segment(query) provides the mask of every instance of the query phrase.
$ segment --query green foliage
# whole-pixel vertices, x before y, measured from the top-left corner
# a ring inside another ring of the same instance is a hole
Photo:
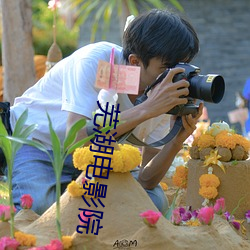
[[[77,135],[79,131],[86,125],[86,119],[80,119],[72,126],[64,140],[62,146],[58,136],[53,128],[52,122],[48,114],[47,115],[48,120],[49,124],[50,136],[52,145],[53,157],[50,153],[50,150],[47,149],[45,145],[37,141],[27,139],[28,132],[30,132],[32,127],[37,125],[31,126],[24,130],[25,132],[21,133],[21,123],[23,127],[24,122],[27,118],[26,112],[25,114],[21,116],[17,123],[14,131],[13,136],[7,136],[5,132],[5,137],[1,137],[7,142],[11,142],[18,146],[24,144],[35,147],[43,152],[47,154],[51,162],[55,173],[56,179],[56,222],[58,237],[61,241],[62,237],[60,218],[60,207],[61,185],[61,177],[62,171],[66,157],[73,152],[76,148],[81,147],[87,143],[90,140],[96,136],[97,132],[83,139],[76,142]],[[110,125],[110,127],[106,127],[100,130],[103,134],[112,128]],[[8,173],[8,178],[11,178]]]
[[[176,200],[178,196],[180,189],[181,188],[178,188],[174,196],[174,198],[172,202],[165,215],[164,215],[167,220],[171,220],[171,218],[173,211],[176,207]]]
[[[114,11],[120,19],[121,18],[125,5],[128,10],[130,15],[138,16],[140,9],[153,9],[151,8],[165,9],[166,5],[160,0],[136,0],[138,1],[130,0],[69,0],[72,8],[77,8],[78,12],[77,13],[76,25],[80,25],[85,22],[88,18],[92,17],[92,27],[91,42],[95,42],[95,36],[100,24],[102,24],[103,38],[104,39],[106,38],[106,34],[110,27],[110,22],[112,18]],[[183,7],[181,5],[177,0],[168,0],[174,7],[180,11],[183,11]]]
[[[9,199],[9,203],[11,207],[11,217],[10,222],[11,226],[11,230],[10,234],[13,239],[14,237],[14,211],[13,206],[12,185],[12,180],[13,164],[16,153],[20,148],[23,144],[18,141],[11,141],[9,138],[8,134],[4,125],[1,119],[0,120],[0,147],[1,147],[5,157],[8,168],[8,183]],[[27,121],[28,114],[28,110],[25,110],[22,114],[17,121],[16,125],[13,132],[13,136],[21,139],[25,139],[35,130],[36,126],[37,125],[31,125],[27,127],[24,126],[26,119]]]
[[[8,196],[9,191],[7,183],[3,182],[0,182],[0,204],[7,205],[9,205],[9,194]]]
[[[49,10],[47,1],[32,1],[32,7],[33,13],[32,17],[33,27],[33,42],[35,54],[47,55],[49,49],[53,42],[53,11]],[[77,49],[78,44],[78,40],[79,28],[75,25],[70,31],[66,26],[65,22],[61,16],[57,12],[56,25],[56,37],[57,43],[61,49],[64,57],[68,56]]]

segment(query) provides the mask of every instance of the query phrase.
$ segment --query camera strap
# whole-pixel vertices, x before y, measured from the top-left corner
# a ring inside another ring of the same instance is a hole
[[[166,144],[174,138],[182,127],[182,122],[181,117],[177,117],[177,118],[172,129],[170,131],[165,137],[155,142],[148,144],[144,142],[139,139],[133,134],[133,130],[130,131],[117,138],[117,142],[121,144],[125,142],[126,141],[134,145],[141,146],[153,147],[157,147],[162,146]],[[93,134],[93,129],[97,127],[90,123],[86,126],[86,129],[88,136],[92,134]]]
[[[175,137],[182,127],[182,122],[181,117],[177,117],[177,118],[172,129],[170,131],[165,137],[155,142],[147,144],[139,139],[133,134],[132,130],[119,137],[117,140],[118,143],[123,143],[126,141],[134,145],[141,146],[153,147],[157,147],[162,146],[166,144],[170,141]]]

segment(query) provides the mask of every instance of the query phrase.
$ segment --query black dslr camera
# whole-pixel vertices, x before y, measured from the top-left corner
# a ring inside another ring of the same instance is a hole
[[[223,77],[217,74],[199,75],[200,69],[193,65],[185,63],[179,63],[174,67],[180,67],[185,69],[185,72],[176,74],[173,79],[173,82],[176,82],[182,79],[186,79],[190,83],[189,90],[189,95],[184,97],[188,99],[188,103],[184,105],[178,105],[166,113],[181,116],[191,114],[197,114],[198,110],[198,106],[194,104],[195,100],[193,99],[198,99],[203,100],[207,102],[214,103],[219,103],[222,99],[224,95],[225,87],[225,83]],[[147,95],[148,91],[152,89],[156,85],[162,81],[165,78],[169,71],[168,69],[162,73],[156,80],[156,81],[146,88],[142,96],[138,97],[135,102],[135,106],[143,102],[148,98]]]

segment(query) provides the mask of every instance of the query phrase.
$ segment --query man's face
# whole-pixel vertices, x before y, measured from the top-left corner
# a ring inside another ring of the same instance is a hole
[[[161,59],[157,58],[152,58],[149,62],[149,64],[146,70],[141,62],[141,67],[140,86],[140,91],[144,90],[146,87],[147,86],[154,82],[158,76],[166,70],[166,66],[163,63]]]

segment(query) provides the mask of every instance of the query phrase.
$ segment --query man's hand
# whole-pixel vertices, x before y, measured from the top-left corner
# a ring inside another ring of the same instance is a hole
[[[200,117],[201,117],[204,105],[205,104],[201,103],[199,104],[198,113],[195,115],[190,114],[188,115],[182,116],[182,125],[183,125],[181,129],[178,133],[174,140],[176,144],[177,143],[182,143],[195,131],[196,127],[196,125]],[[171,123],[173,123],[175,121],[176,117],[177,116],[172,116],[172,120]]]
[[[188,99],[183,96],[188,96],[189,92],[189,82],[184,79],[174,82],[173,81],[174,76],[179,73],[184,72],[184,68],[176,68],[170,69],[167,75],[162,81],[162,82],[156,85],[151,91],[146,101],[142,103],[151,117],[156,117],[169,111],[174,107],[178,105],[188,104]]]

